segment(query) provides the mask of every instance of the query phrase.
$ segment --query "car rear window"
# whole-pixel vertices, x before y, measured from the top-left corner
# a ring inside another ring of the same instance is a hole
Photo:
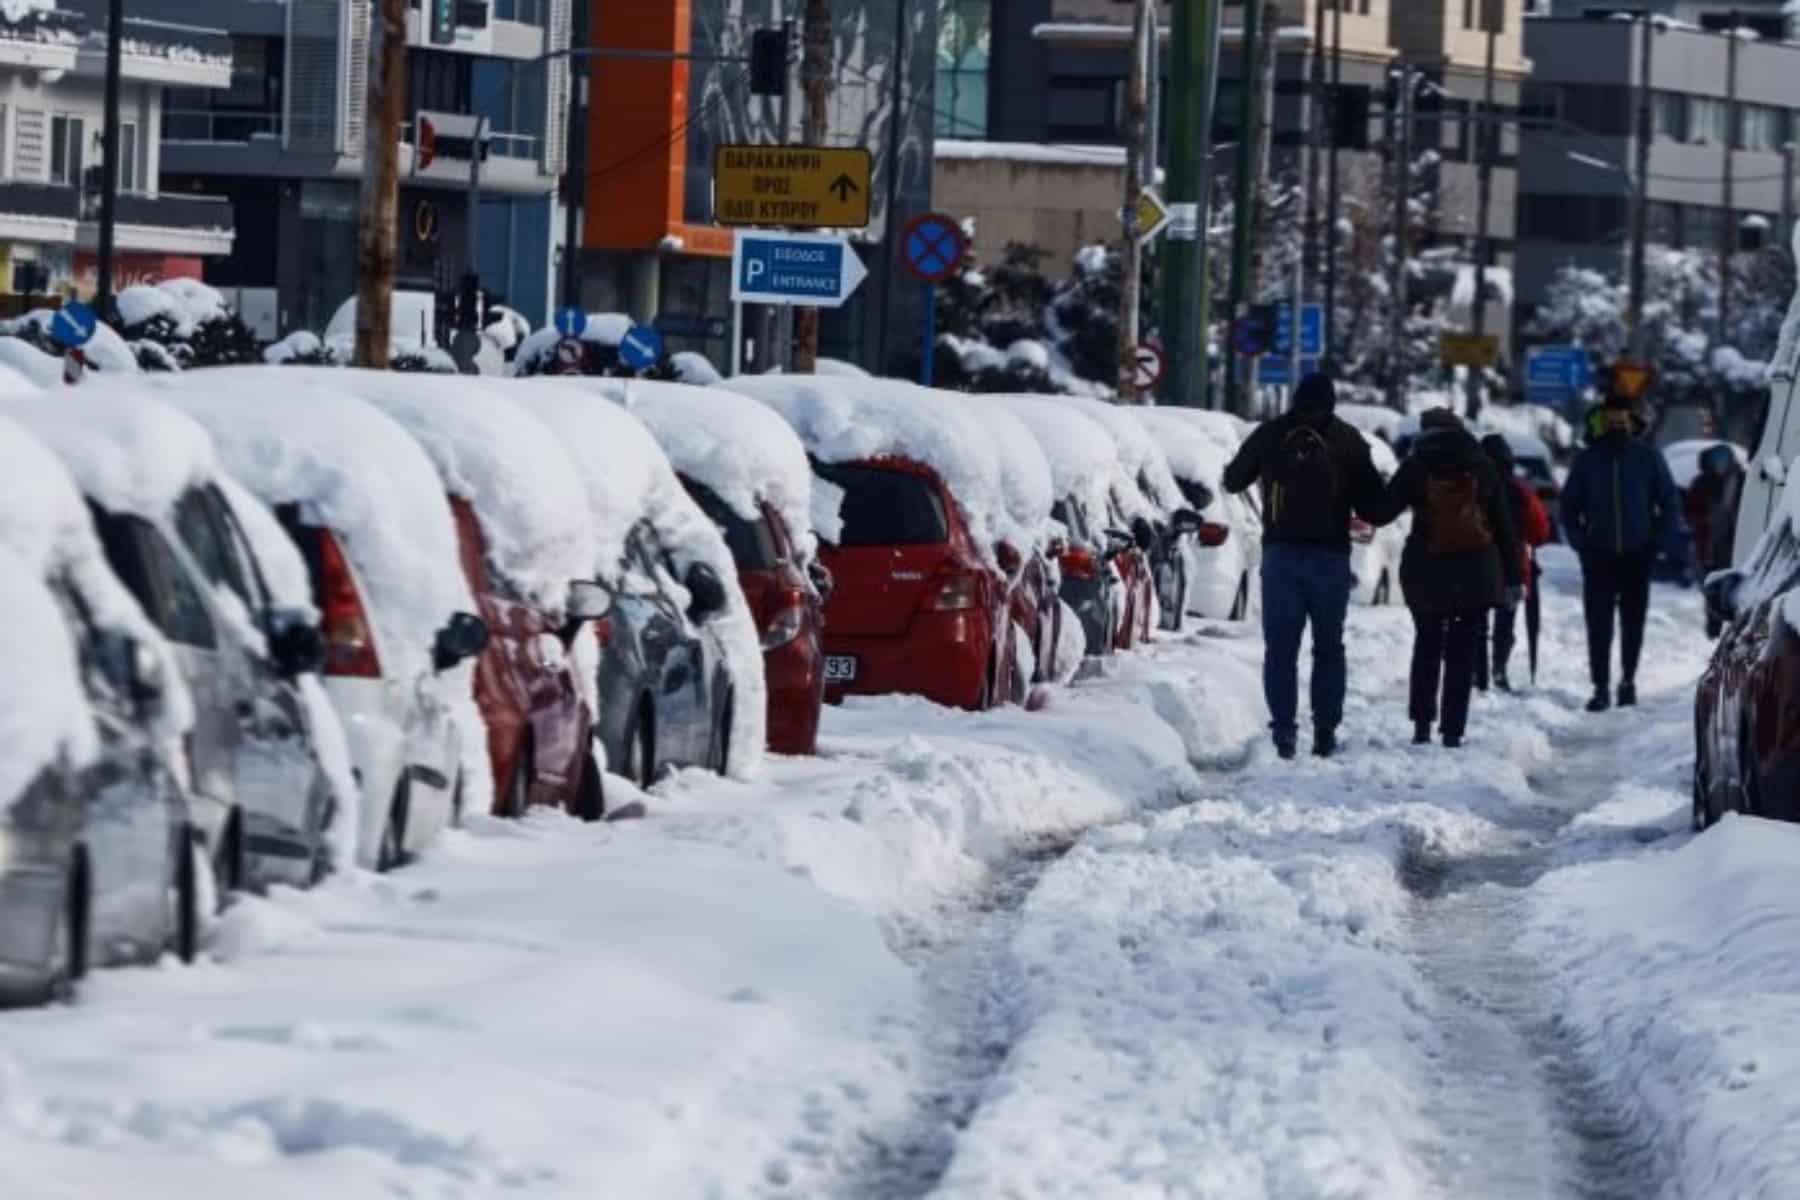
[[[815,474],[845,491],[841,514],[844,526],[838,543],[844,547],[937,544],[949,539],[948,516],[937,488],[929,479],[907,472],[874,467],[815,464]]]
[[[723,501],[715,492],[699,483],[683,478],[682,483],[696,503],[721,532],[732,555],[735,566],[740,569],[770,569],[779,562],[780,554],[767,521],[761,518],[751,521],[744,518]]]

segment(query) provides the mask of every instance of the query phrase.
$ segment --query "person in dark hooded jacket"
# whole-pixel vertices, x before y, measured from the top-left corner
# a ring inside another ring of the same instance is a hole
[[[1444,408],[1423,414],[1420,435],[1388,486],[1375,517],[1391,520],[1410,507],[1414,521],[1402,555],[1401,584],[1416,629],[1410,680],[1409,713],[1415,725],[1415,744],[1428,744],[1436,721],[1446,748],[1460,746],[1466,733],[1477,647],[1486,610],[1517,604],[1523,578],[1522,561],[1502,480],[1489,457],[1455,414]]]

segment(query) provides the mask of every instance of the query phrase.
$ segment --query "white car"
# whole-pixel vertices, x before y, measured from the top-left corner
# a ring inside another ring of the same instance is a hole
[[[1166,454],[1179,487],[1206,520],[1226,526],[1230,533],[1222,544],[1207,547],[1197,538],[1182,539],[1181,550],[1186,567],[1186,611],[1189,615],[1218,620],[1246,620],[1259,609],[1262,524],[1255,494],[1227,495],[1222,486],[1223,470],[1242,443],[1237,427],[1219,419],[1220,414],[1187,408],[1131,408]]]
[[[487,633],[461,570],[453,515],[432,462],[401,427],[371,405],[333,387],[330,374],[274,366],[211,370],[164,394],[211,431],[227,467],[269,505],[306,560],[326,643],[325,688],[343,723],[361,796],[355,859],[366,868],[391,869],[428,845],[465,807],[488,811],[493,787],[483,727],[473,700],[470,662],[485,645]]]
[[[1352,599],[1359,603],[1378,606],[1399,603],[1401,599],[1400,564],[1405,542],[1411,528],[1411,513],[1404,513],[1395,522],[1376,530],[1357,518],[1351,518],[1351,563],[1354,580]],[[1380,438],[1364,433],[1375,467],[1385,481],[1391,478],[1398,467],[1398,461],[1392,449]]]

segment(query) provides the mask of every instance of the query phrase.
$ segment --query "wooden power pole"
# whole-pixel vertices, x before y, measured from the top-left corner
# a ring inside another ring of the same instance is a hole
[[[1139,400],[1135,380],[1141,306],[1143,249],[1139,213],[1144,184],[1142,168],[1148,117],[1148,72],[1157,68],[1154,47],[1148,47],[1154,0],[1138,0],[1135,13],[1125,112],[1125,159],[1121,254],[1123,274],[1121,308],[1117,344],[1119,363],[1117,385],[1120,398],[1127,403]]]
[[[830,0],[805,0],[801,83],[803,91],[802,143],[813,146],[823,145],[827,135],[832,36]],[[798,373],[807,374],[815,372],[819,350],[820,313],[816,307],[800,307],[795,310],[793,368]],[[901,51],[897,46],[892,70],[899,72],[905,67],[899,58]]]
[[[358,240],[358,296],[354,360],[356,366],[383,369],[389,365],[391,342],[391,311],[397,251],[398,169],[399,141],[406,95],[406,32],[407,0],[379,0],[369,37],[363,174],[361,183]]]

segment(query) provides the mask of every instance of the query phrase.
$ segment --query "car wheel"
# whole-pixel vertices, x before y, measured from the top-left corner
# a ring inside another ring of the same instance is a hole
[[[717,732],[716,739],[718,750],[715,763],[715,771],[722,776],[728,774],[730,764],[731,738],[735,714],[735,693],[728,690],[723,708],[720,727]]]
[[[391,804],[387,820],[384,824],[377,853],[376,868],[378,872],[389,872],[403,865],[405,861],[405,835],[409,802],[407,784],[403,781],[397,788]]]
[[[578,819],[588,822],[596,822],[605,818],[604,784],[602,775],[592,753],[584,754],[582,772],[577,792],[574,813]]]
[[[197,835],[190,826],[184,825],[180,831],[175,873],[175,893],[174,950],[182,963],[191,964],[197,958],[202,923],[200,879],[203,871]]]
[[[1249,608],[1249,578],[1247,572],[1241,578],[1228,619],[1234,622],[1240,622],[1247,619]]]
[[[502,810],[503,816],[518,819],[527,816],[530,804],[530,785],[533,772],[529,741],[521,744],[515,760],[514,769],[509,779]]]

